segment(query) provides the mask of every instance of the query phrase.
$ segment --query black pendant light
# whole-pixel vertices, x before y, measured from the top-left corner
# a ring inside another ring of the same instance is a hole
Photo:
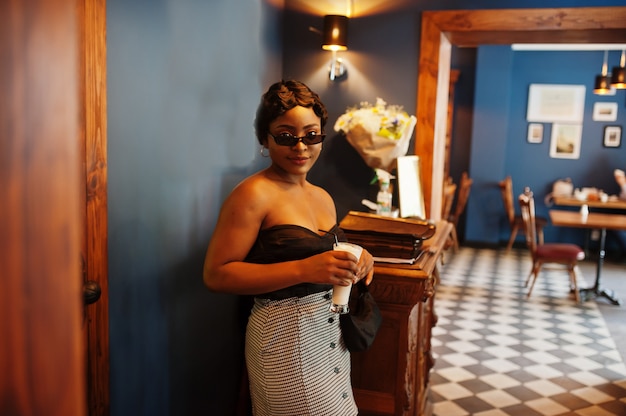
[[[613,88],[620,89],[626,89],[626,70],[625,66],[626,62],[626,50],[622,50],[621,58],[619,67],[613,67],[611,80],[611,84]]]
[[[607,61],[608,51],[604,51],[604,58],[602,68],[602,74],[595,76],[594,91],[593,89],[594,94],[603,95],[608,94],[612,91],[611,84],[611,77],[607,73]]]

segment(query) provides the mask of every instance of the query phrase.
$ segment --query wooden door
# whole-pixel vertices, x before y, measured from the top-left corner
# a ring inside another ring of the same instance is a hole
[[[80,38],[80,53],[79,88],[80,116],[81,179],[80,190],[83,231],[81,242],[81,261],[83,272],[82,281],[86,288],[97,288],[100,294],[96,301],[85,306],[83,320],[83,332],[85,353],[87,358],[87,391],[89,416],[107,416],[110,411],[109,396],[110,392],[109,377],[108,265],[107,246],[107,158],[106,87],[106,0],[78,0],[77,4]]]
[[[85,359],[81,341],[82,294],[80,268],[77,259],[80,248],[78,120],[78,54],[76,5],[74,0],[20,1],[0,1],[0,89],[2,96],[0,105],[0,308],[0,415],[20,415],[77,416],[86,414]]]

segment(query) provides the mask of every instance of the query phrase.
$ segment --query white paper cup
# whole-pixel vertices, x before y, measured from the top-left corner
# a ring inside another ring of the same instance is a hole
[[[346,242],[339,242],[334,244],[333,250],[344,251],[346,251],[351,253],[358,259],[356,260],[360,259],[361,254],[363,250],[361,246],[354,244]]]
[[[333,285],[333,292],[332,303],[330,308],[331,312],[340,313],[348,313],[349,311],[348,304],[352,285],[345,286],[337,285]],[[361,246],[355,244],[344,242],[340,242],[335,244],[333,248],[334,250],[345,251],[353,254],[359,260],[363,249]]]

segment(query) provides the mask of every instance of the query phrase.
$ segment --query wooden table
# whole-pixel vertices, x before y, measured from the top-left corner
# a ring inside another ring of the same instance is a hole
[[[593,287],[580,290],[581,300],[586,300],[601,297],[608,299],[614,305],[620,305],[621,301],[616,298],[613,290],[602,289],[600,285],[601,273],[605,255],[605,247],[606,233],[607,229],[616,230],[626,230],[626,215],[606,213],[598,213],[592,212],[585,216],[581,215],[578,211],[550,210],[549,213],[552,224],[556,226],[591,229],[600,229],[600,245],[597,264],[595,282]]]
[[[434,309],[434,296],[439,277],[437,264],[452,228],[452,223],[441,221],[436,224],[437,228],[435,235],[423,243],[423,253],[413,265],[375,262],[374,269],[374,278],[369,289],[379,305],[383,319],[381,327],[373,344],[368,351],[351,354],[352,364],[352,379],[353,389],[360,416],[380,416],[384,415],[405,416],[423,416],[432,414],[432,407],[429,401],[429,375],[435,361],[431,352],[431,331],[437,319]]]
[[[554,197],[553,200],[555,205],[568,206],[581,207],[582,205],[586,205],[590,208],[610,209],[621,210],[626,210],[626,200],[615,199],[604,202],[598,200],[594,201],[580,200],[573,197]]]

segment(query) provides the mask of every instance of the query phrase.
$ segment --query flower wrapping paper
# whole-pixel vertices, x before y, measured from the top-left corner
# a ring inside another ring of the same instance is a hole
[[[415,116],[410,116],[398,106],[388,106],[383,100],[379,98],[376,105],[372,106],[367,103],[362,103],[360,109],[350,109],[337,120],[334,127],[334,131],[343,131],[349,144],[357,151],[368,166],[374,169],[381,169],[389,172],[396,167],[396,158],[406,155],[417,119]]]

